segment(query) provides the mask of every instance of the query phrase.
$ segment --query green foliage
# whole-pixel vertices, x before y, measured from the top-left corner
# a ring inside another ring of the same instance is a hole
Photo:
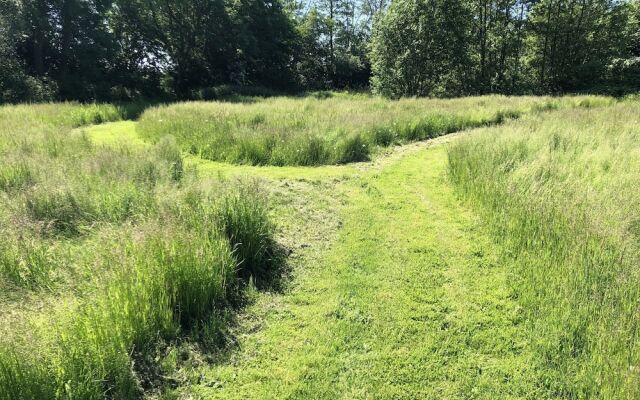
[[[374,25],[370,55],[373,73],[371,82],[374,91],[389,97],[414,96],[450,96],[491,93],[547,93],[598,90],[600,86],[625,85],[629,88],[637,87],[635,82],[627,77],[634,69],[627,70],[629,62],[638,55],[633,53],[635,26],[632,3],[604,0],[578,3],[550,0],[531,2],[504,2],[491,0],[442,2],[437,0],[422,1],[400,0],[391,4],[388,10]]]
[[[0,104],[7,102],[32,101],[43,101],[50,100],[54,94],[55,85],[43,77],[35,77],[28,74],[23,61],[18,55],[17,44],[21,41],[24,34],[23,28],[23,22],[20,17],[20,6],[18,2],[6,0],[1,0],[0,5]]]
[[[303,15],[299,19],[298,24],[299,48],[297,53],[296,73],[302,87],[309,90],[330,89],[358,89],[367,87],[370,71],[367,54],[366,42],[368,38],[368,25],[359,23],[359,18],[368,12],[376,12],[372,10],[361,10],[355,2],[350,0],[322,0],[316,2],[310,7],[301,11]]]
[[[629,22],[629,3],[604,0],[575,4],[545,0],[537,3],[531,8],[528,23],[534,33],[530,38],[529,53],[529,60],[538,90],[577,90],[591,87],[598,82],[603,82],[606,77],[606,67],[614,58],[618,58],[627,53],[629,38],[624,32]]]
[[[633,59],[638,58],[638,8],[636,0],[573,2],[550,0],[535,1],[405,0],[184,0],[177,3],[157,0],[0,0],[0,103],[53,100],[122,101],[192,99],[221,99],[243,100],[243,96],[227,96],[225,87],[235,87],[234,92],[248,92],[257,87],[288,93],[302,90],[367,89],[370,84],[377,93],[394,98],[404,96],[453,96],[494,93],[513,94],[599,90],[616,94],[637,89]]]
[[[604,109],[570,110],[530,118],[460,140],[449,151],[450,175],[462,195],[481,210],[486,220],[493,228],[496,237],[508,250],[507,259],[513,259],[515,266],[513,283],[520,303],[526,311],[531,343],[536,353],[536,361],[544,391],[549,395],[570,398],[634,398],[638,396],[638,375],[633,372],[640,359],[637,346],[631,344],[639,334],[635,306],[640,298],[637,285],[639,252],[637,237],[640,165],[637,156],[640,146],[638,139],[638,103],[624,103]]]
[[[471,16],[462,1],[457,0],[452,2],[407,0],[392,2],[387,13],[375,23],[371,45],[372,85],[375,92],[389,97],[446,95],[453,96],[469,92],[470,64],[469,42],[465,36]]]

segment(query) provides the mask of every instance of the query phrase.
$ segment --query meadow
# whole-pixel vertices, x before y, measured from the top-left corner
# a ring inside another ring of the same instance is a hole
[[[366,161],[381,148],[428,139],[470,128],[499,124],[508,119],[517,118],[527,113],[570,107],[586,107],[609,104],[613,99],[593,96],[559,97],[518,97],[490,96],[443,100],[435,99],[404,99],[396,101],[365,95],[320,93],[303,98],[274,97],[258,101],[251,98],[234,102],[189,102],[157,107],[145,111],[137,128],[141,136],[155,143],[169,133],[175,137],[182,150],[206,159],[239,164],[284,166],[289,165],[308,166]]]
[[[271,225],[260,191],[251,183],[199,180],[183,167],[181,152],[169,137],[149,149],[132,152],[130,148],[95,147],[84,132],[71,129],[82,125],[118,120],[127,116],[124,109],[107,105],[56,105],[8,106],[0,108],[0,205],[0,270],[3,308],[0,348],[0,399],[78,398],[83,399],[138,397],[147,377],[136,375],[150,363],[157,344],[185,335],[206,337],[213,345],[227,310],[241,299],[241,288],[249,276],[259,279],[273,268],[278,259]]]
[[[394,101],[361,94],[323,93],[303,97],[237,98],[232,102],[191,102],[155,106],[64,103],[0,106],[0,399],[426,398],[637,399],[640,359],[638,318],[640,245],[640,102],[633,98],[623,100],[594,96],[536,97],[489,96],[454,99],[406,99]]]
[[[640,395],[638,368],[640,361],[638,306],[639,299],[640,227],[640,105],[636,102],[601,109],[561,111],[550,115],[531,117],[519,123],[477,132],[456,142],[449,150],[450,176],[462,195],[479,210],[492,227],[496,239],[505,245],[506,258],[513,262],[515,289],[530,325],[531,338],[548,392],[560,398],[636,398]]]

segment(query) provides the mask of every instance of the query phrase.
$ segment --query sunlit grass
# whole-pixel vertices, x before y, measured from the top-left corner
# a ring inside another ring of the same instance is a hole
[[[267,203],[257,185],[213,179],[205,183],[191,170],[185,170],[181,151],[171,137],[161,138],[155,145],[136,148],[96,145],[83,130],[73,129],[83,125],[124,119],[129,110],[107,105],[52,104],[48,105],[0,107],[0,264],[0,284],[9,291],[0,298],[8,310],[1,315],[4,336],[0,339],[0,399],[69,399],[138,398],[143,390],[144,371],[136,358],[144,359],[161,343],[198,333],[202,326],[224,326],[219,317],[239,300],[244,279],[266,279],[277,260],[274,228],[267,214]],[[10,313],[17,304],[3,296],[12,293],[29,303],[27,293],[43,298],[43,308],[25,315]],[[20,328],[9,329],[15,318],[21,318]]]
[[[639,359],[637,318],[640,221],[640,160],[640,106],[631,102],[615,105],[613,99],[598,97],[487,97],[445,100],[410,99],[394,102],[373,97],[337,94],[329,98],[272,98],[243,103],[184,103],[147,110],[139,124],[125,120],[140,109],[108,105],[56,104],[0,107],[0,301],[4,310],[0,317],[0,399],[84,398],[138,398],[151,386],[157,390],[164,384],[155,367],[163,361],[155,356],[157,348],[178,341],[216,341],[229,313],[243,298],[245,282],[268,281],[280,262],[270,204],[257,183],[222,178],[256,173],[276,181],[294,174],[319,193],[327,181],[348,181],[356,203],[378,196],[373,184],[383,165],[366,180],[360,165],[305,168],[301,166],[365,161],[381,147],[425,139],[468,128],[493,125],[457,142],[449,151],[450,173],[460,192],[483,212],[514,264],[516,302],[527,317],[537,364],[530,369],[541,374],[522,384],[541,383],[534,391],[551,397],[614,398],[637,396]],[[384,185],[401,202],[405,194],[402,179],[416,178],[429,159],[415,156],[393,168]],[[352,217],[361,230],[372,225],[365,216],[377,215],[380,232],[391,226],[389,210],[399,210],[391,200],[376,197],[378,203],[360,204],[365,212]],[[384,246],[368,251],[366,244],[379,244],[376,234],[363,243],[364,233],[349,238],[368,261],[382,262]],[[432,233],[441,247],[447,240],[445,225],[458,213],[450,204],[439,204],[442,219]],[[399,218],[424,227],[432,223],[425,192],[414,200],[423,213],[420,219]],[[354,280],[337,284],[357,288],[365,264],[357,260],[344,264]],[[415,264],[412,271],[422,272],[422,232],[413,230]],[[285,219],[290,231],[313,237],[296,229],[300,216]],[[290,167],[264,168],[209,162],[202,158],[223,162]],[[337,282],[329,269],[318,293]],[[316,205],[306,197],[297,199],[312,214]],[[110,128],[84,125],[119,120]],[[339,253],[334,263],[342,265],[351,255]],[[389,232],[388,243],[396,245],[399,232]],[[433,170],[427,182],[444,184]],[[453,242],[451,249],[475,260]],[[445,268],[438,255],[434,248],[434,265]],[[451,337],[447,330],[437,330],[444,340]],[[402,213],[417,212],[405,204]],[[465,343],[465,332],[459,331],[460,344]],[[274,354],[281,350],[281,341],[276,341]],[[287,182],[276,183],[284,192]]]
[[[366,160],[380,147],[427,139],[470,128],[496,124],[531,112],[570,107],[585,107],[609,104],[614,100],[609,98],[588,96],[555,98],[547,97],[515,97],[491,96],[454,99],[406,99],[398,101],[363,95],[335,94],[325,100],[312,97],[298,98],[269,98],[247,103],[201,102],[182,103],[148,109],[142,116],[137,130],[142,137],[155,141],[168,134],[174,135],[183,150],[210,160],[253,165],[309,165],[340,164]]]
[[[631,102],[608,108],[588,110],[567,110],[476,133],[457,142],[449,151],[451,177],[464,197],[481,207],[500,241],[505,244],[515,262],[515,286],[530,323],[531,339],[537,353],[545,389],[549,394],[569,398],[637,398],[640,379],[637,371],[640,364],[638,313],[640,266],[639,230],[640,206],[640,105]]]

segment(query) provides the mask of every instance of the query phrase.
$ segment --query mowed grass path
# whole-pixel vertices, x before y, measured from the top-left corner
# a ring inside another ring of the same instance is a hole
[[[446,179],[446,153],[443,145],[411,153],[380,170],[373,169],[337,185],[347,201],[342,211],[343,225],[336,243],[324,254],[307,263],[289,293],[266,296],[249,310],[240,329],[238,349],[218,364],[201,367],[195,385],[178,389],[183,396],[201,398],[248,399],[284,398],[317,399],[516,398],[535,397],[535,375],[527,347],[528,342],[517,304],[512,300],[507,267],[500,264],[496,249],[473,214],[459,204]]]

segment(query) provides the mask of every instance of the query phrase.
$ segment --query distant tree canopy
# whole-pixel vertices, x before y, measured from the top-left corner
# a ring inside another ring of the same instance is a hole
[[[391,97],[420,95],[443,96],[490,93],[541,93],[609,88],[640,88],[640,0],[241,0],[0,0],[0,102],[38,101],[55,99],[89,101],[132,100],[142,98],[182,99],[214,97],[234,88],[280,91],[368,88]]]
[[[393,97],[412,95],[451,95],[497,93],[547,93],[601,89],[606,85],[614,91],[624,85],[639,88],[638,29],[638,2],[610,0],[395,0],[374,26],[370,57],[373,71],[372,83],[374,91]]]

